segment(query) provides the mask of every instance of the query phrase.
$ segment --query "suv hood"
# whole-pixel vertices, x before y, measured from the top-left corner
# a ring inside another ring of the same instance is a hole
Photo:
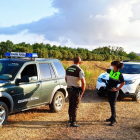
[[[130,80],[139,79],[140,78],[140,74],[123,74],[125,82],[126,80]],[[103,73],[98,77],[108,80],[109,78],[109,74],[107,73]]]

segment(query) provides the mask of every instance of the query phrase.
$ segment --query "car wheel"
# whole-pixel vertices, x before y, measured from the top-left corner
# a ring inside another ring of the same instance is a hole
[[[100,96],[105,96],[105,93],[97,93],[99,97]]]
[[[124,98],[125,97],[119,96],[118,96],[117,100],[120,101],[122,101]]]
[[[6,124],[8,116],[8,110],[7,106],[4,102],[0,102],[0,127],[2,127]]]
[[[51,111],[53,112],[57,112],[61,111],[64,105],[65,101],[64,94],[62,92],[58,91],[59,92],[55,92],[57,93],[55,94],[51,104],[49,106]]]
[[[134,101],[139,101],[140,99],[140,86],[138,86],[136,90],[135,95],[132,99]]]

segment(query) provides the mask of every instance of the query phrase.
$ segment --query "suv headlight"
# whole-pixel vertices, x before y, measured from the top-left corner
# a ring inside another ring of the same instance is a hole
[[[97,81],[101,83],[102,83],[102,79],[99,77]]]
[[[137,80],[126,80],[125,83],[125,85],[132,84]]]

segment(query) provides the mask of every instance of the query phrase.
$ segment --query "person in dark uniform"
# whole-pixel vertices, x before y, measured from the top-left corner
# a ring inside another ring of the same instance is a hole
[[[81,58],[79,57],[75,57],[74,60],[74,64],[67,69],[66,71],[66,75],[65,79],[67,83],[67,87],[69,102],[69,108],[68,112],[69,116],[70,127],[78,127],[78,125],[76,123],[76,119],[78,106],[81,99],[84,93],[85,89],[85,77],[84,72],[79,66],[81,63]]]
[[[111,122],[110,125],[113,126],[114,126],[114,124],[116,121],[116,110],[115,106],[119,92],[119,91],[124,85],[125,84],[123,76],[120,72],[119,70],[123,68],[123,63],[122,63],[119,61],[115,61],[111,62],[111,64],[110,69],[108,69],[101,67],[96,64],[94,65],[97,67],[107,72],[108,74],[109,72],[109,78],[108,85],[107,90],[108,88],[108,94],[109,102],[111,110],[111,117],[108,119],[106,119],[106,122]],[[120,84],[118,88],[117,85],[119,84]]]

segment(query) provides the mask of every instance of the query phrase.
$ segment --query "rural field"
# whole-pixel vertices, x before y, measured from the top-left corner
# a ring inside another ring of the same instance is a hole
[[[48,106],[34,109],[19,113],[13,114],[8,117],[8,121],[4,128],[0,129],[0,139],[5,140],[22,140],[29,139],[37,140],[56,139],[60,139],[64,140],[69,139],[74,139],[79,140],[77,139],[100,140],[129,140],[140,139],[140,103],[138,102],[131,101],[131,99],[127,98],[122,101],[117,101],[117,122],[114,127],[109,126],[104,120],[110,117],[110,110],[107,97],[98,97],[95,90],[96,81],[98,76],[102,71],[94,67],[95,63],[105,67],[109,67],[109,62],[86,62],[86,61],[82,63],[81,67],[84,69],[87,83],[87,89],[81,101],[78,112],[77,122],[80,126],[77,128],[70,128],[68,124],[68,112],[67,114],[68,106],[68,102],[67,98],[63,111],[56,113],[51,113]],[[72,64],[72,62],[63,61],[64,68],[66,68]]]

